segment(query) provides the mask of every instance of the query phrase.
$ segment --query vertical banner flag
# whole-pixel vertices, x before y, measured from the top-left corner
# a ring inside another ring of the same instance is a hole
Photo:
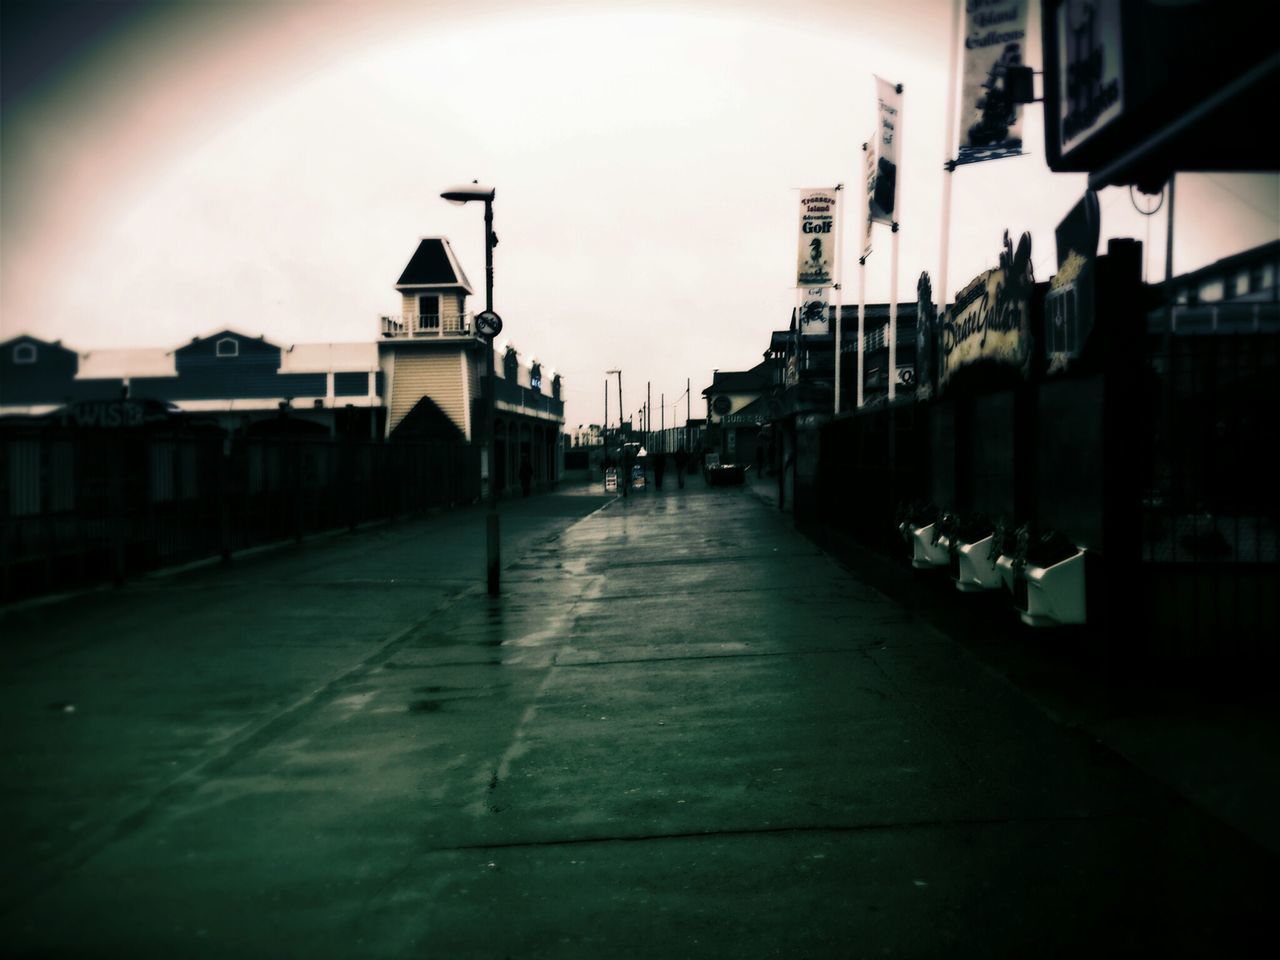
[[[961,137],[956,163],[961,164],[1020,155],[1022,144],[1020,111],[1009,88],[1007,75],[1009,67],[1023,67],[1026,44],[1027,0],[971,0],[967,4],[961,103]]]
[[[798,323],[798,332],[803,336],[830,334],[830,287],[802,287],[799,292]]]
[[[869,169],[868,188],[870,221],[892,224],[895,218],[896,175],[899,164],[897,137],[897,129],[901,119],[902,97],[896,85],[875,76],[877,92],[877,106],[878,126],[871,148],[874,154],[868,161]]]
[[[863,145],[864,155],[864,170],[866,185],[864,193],[865,206],[863,212],[863,237],[862,256],[863,260],[870,255],[872,248],[872,219],[871,198],[875,186],[876,168],[878,153],[877,147],[879,139],[878,135],[874,135]]]
[[[800,222],[800,239],[797,278],[797,287],[829,287],[834,285],[835,247],[837,234],[836,213],[837,206],[835,189],[801,189],[800,194],[801,213]]]

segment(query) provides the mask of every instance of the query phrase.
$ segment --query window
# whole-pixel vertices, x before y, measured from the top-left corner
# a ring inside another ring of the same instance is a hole
[[[434,295],[419,295],[418,302],[419,309],[415,331],[420,334],[429,333],[437,333],[440,329],[440,296]]]
[[[34,344],[27,343],[23,343],[15,346],[12,352],[12,362],[15,364],[35,364],[37,357],[37,350]]]
[[[1232,297],[1241,297],[1249,294],[1249,272],[1246,270],[1241,270],[1235,277],[1232,292]]]
[[[227,357],[238,357],[238,349],[239,345],[238,340],[231,338],[224,338],[217,341],[215,349],[216,356],[220,358]]]
[[[1208,303],[1219,302],[1224,298],[1225,286],[1223,279],[1216,279],[1204,282],[1199,289],[1199,301],[1202,303]]]
[[[1252,275],[1252,287],[1254,291],[1259,291],[1269,289],[1274,285],[1275,269],[1273,264],[1268,263],[1253,268]]]

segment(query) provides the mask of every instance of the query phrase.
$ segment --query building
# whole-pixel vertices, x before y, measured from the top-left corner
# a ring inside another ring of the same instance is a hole
[[[82,351],[24,334],[0,344],[0,417],[90,426],[128,421],[147,401],[237,436],[280,432],[368,440],[432,439],[472,445],[484,439],[483,382],[488,341],[474,331],[466,300],[473,290],[445,237],[421,239],[394,286],[402,299],[399,315],[379,317],[379,338],[367,342],[280,344],[230,328],[220,329],[172,349],[126,348]],[[504,489],[517,488],[520,464],[528,458],[537,485],[558,480],[563,416],[560,376],[504,342],[495,363],[497,474]]]

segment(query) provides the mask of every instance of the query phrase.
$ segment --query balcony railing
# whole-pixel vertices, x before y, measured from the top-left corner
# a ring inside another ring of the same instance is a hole
[[[438,314],[405,314],[397,316],[380,316],[381,337],[386,338],[435,338],[468,337],[473,335],[474,330],[471,313],[460,316],[442,316]]]

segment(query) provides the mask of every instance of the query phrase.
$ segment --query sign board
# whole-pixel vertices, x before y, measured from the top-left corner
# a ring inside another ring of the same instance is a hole
[[[924,400],[930,397],[937,386],[937,341],[939,328],[936,308],[933,302],[930,279],[927,272],[922,272],[918,280],[917,295],[916,352],[913,380],[915,386],[917,399]]]
[[[62,426],[112,429],[138,427],[148,420],[162,418],[154,415],[149,417],[143,401],[127,399],[97,400],[81,401],[64,407],[61,411]]]
[[[797,287],[834,286],[835,247],[837,234],[837,197],[835,189],[804,189],[800,191],[800,215],[799,252],[797,270]]]
[[[1007,232],[999,267],[981,274],[957,294],[955,302],[947,312],[940,331],[940,387],[944,387],[960,369],[984,361],[1014,368],[1025,375],[1029,372],[1031,355],[1030,300],[1034,282],[1031,259],[1031,239],[1029,233],[1024,233],[1015,252]]]
[[[1056,228],[1058,269],[1051,281],[1045,304],[1045,349],[1049,362],[1048,372],[1052,373],[1066,368],[1080,356],[1094,325],[1096,252],[1100,235],[1100,213],[1096,192],[1089,191]]]
[[[705,466],[709,469],[713,469],[719,467],[720,463],[720,454],[716,451],[708,451],[705,455]]]
[[[617,470],[614,466],[605,469],[605,492],[617,492],[618,488],[618,481]]]
[[[831,287],[818,286],[814,287],[801,288],[797,313],[799,333],[803,336],[825,335],[830,333],[830,295]]]
[[[1056,147],[1060,154],[1067,154],[1092,137],[1124,112],[1124,94],[1122,74],[1122,40],[1120,3],[1116,0],[1100,3],[1095,0],[1066,0],[1054,11],[1057,39],[1057,79],[1059,96],[1056,108],[1058,141]]]

